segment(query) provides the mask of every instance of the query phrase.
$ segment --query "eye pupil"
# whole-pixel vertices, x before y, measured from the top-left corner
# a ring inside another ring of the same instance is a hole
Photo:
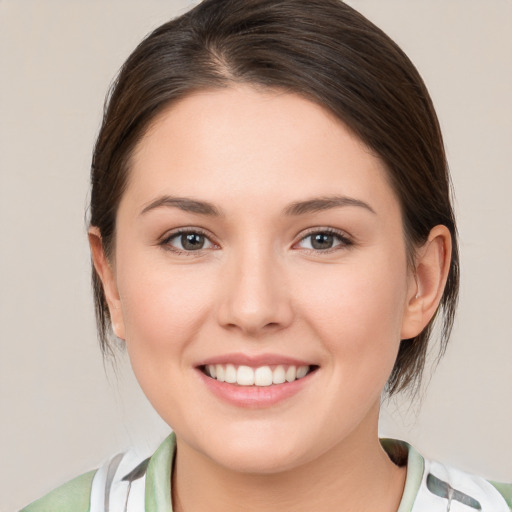
[[[334,235],[327,233],[317,233],[312,236],[311,244],[314,249],[328,249],[333,247],[334,239]]]
[[[186,250],[198,250],[204,247],[205,241],[205,236],[195,233],[189,233],[181,235],[181,241],[182,247]]]

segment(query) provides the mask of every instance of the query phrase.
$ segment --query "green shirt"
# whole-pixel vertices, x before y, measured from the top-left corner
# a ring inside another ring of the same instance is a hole
[[[124,456],[118,455],[101,468],[78,477],[24,508],[21,512],[124,512],[129,502],[129,509],[144,512],[172,512],[171,495],[171,472],[176,444],[175,435],[171,434],[149,459],[135,464],[131,461],[124,463]],[[407,475],[404,491],[398,512],[469,512],[476,510],[487,512],[512,512],[512,484],[501,484],[489,481],[422,457],[412,446],[400,441],[385,439],[380,442],[392,459],[396,460],[396,454],[402,452],[407,454]],[[110,492],[105,493],[106,487]]]

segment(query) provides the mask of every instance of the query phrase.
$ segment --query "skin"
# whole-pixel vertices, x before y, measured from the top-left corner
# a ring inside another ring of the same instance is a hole
[[[115,254],[109,262],[103,252],[99,230],[91,228],[90,237],[93,259],[104,286],[116,335],[125,340],[135,375],[152,405],[177,434],[177,458],[173,478],[173,501],[175,510],[335,510],[343,502],[345,511],[398,509],[406,471],[394,465],[379,445],[377,427],[381,393],[394,363],[401,339],[416,336],[432,317],[440,300],[449,265],[450,236],[445,226],[434,227],[426,244],[417,250],[414,269],[408,265],[399,203],[386,178],[385,166],[339,121],[318,105],[294,94],[240,86],[192,94],[160,114],[137,147],[132,160],[129,181],[117,214]],[[232,353],[253,356],[268,354],[298,358],[318,367],[296,394],[269,407],[239,407],[213,395],[196,366],[206,359]],[[293,215],[284,212],[293,203],[335,196],[356,199],[354,203]],[[222,215],[206,215],[167,204],[154,205],[164,195],[210,202]],[[201,251],[180,250],[180,236],[170,237],[180,227],[207,235]],[[331,249],[314,249],[309,234],[335,230]]]

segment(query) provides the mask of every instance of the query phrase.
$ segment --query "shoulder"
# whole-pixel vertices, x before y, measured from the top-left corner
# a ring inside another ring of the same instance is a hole
[[[171,510],[170,495],[170,476],[175,450],[175,436],[172,434],[161,444],[153,455],[145,458],[135,451],[131,451],[116,455],[107,461],[98,469],[77,477],[24,508],[19,512],[103,512],[107,509],[111,512],[122,512],[126,510],[145,510],[145,503],[149,502],[154,510]]]
[[[141,462],[133,452],[119,454],[108,460],[96,470],[84,474],[64,484],[43,497],[24,508],[19,512],[103,512],[107,510],[121,510],[120,505],[126,502],[128,490],[132,489],[131,495],[137,494],[139,498],[137,510],[144,510],[143,505],[141,509],[140,497],[144,498],[145,471],[149,458]]]
[[[421,455],[411,446],[401,442],[391,441],[391,445],[400,446],[407,449],[407,476],[403,500],[398,512],[444,512],[448,510],[478,510],[498,512],[512,512],[512,484],[499,483],[490,481],[482,477],[462,471],[449,465],[425,458]]]
[[[400,466],[407,466],[407,473],[404,491],[398,512],[438,512],[470,510],[477,510],[497,512],[512,512],[512,484],[498,483],[460,470],[448,465],[424,457],[413,447],[407,443],[391,439],[381,439],[381,443],[391,460]]]
[[[490,482],[497,490],[502,496],[506,502],[512,512],[512,483],[509,484],[491,481]]]
[[[495,512],[510,512],[512,507],[511,498],[512,485],[494,484],[480,476],[468,473],[437,461],[425,460],[425,469],[420,489],[417,497],[418,507],[419,512],[424,508],[431,510],[433,505],[443,502],[454,509],[456,504],[465,505],[468,510],[491,510]],[[423,508],[418,505],[422,504]]]
[[[90,506],[90,497],[92,484],[96,471],[91,471],[75,478],[24,508],[19,512],[89,512]]]

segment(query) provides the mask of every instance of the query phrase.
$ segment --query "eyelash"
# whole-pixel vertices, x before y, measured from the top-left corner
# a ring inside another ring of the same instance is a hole
[[[332,236],[338,240],[339,244],[327,249],[315,249],[313,248],[309,249],[305,248],[304,250],[311,254],[329,254],[336,251],[345,249],[353,245],[354,242],[348,237],[346,233],[336,230],[332,228],[313,228],[303,236],[301,238],[294,246],[298,244],[315,235],[319,235],[319,234]]]
[[[190,256],[197,256],[202,254],[204,250],[208,250],[209,248],[205,249],[191,250],[184,250],[174,247],[170,243],[171,241],[180,237],[184,235],[199,235],[205,238],[208,242],[214,246],[219,247],[211,239],[211,237],[204,231],[198,228],[192,229],[181,229],[173,232],[166,236],[162,240],[159,244],[165,249],[170,251],[176,254]]]
[[[353,245],[353,241],[343,232],[330,228],[314,228],[299,239],[292,247],[296,246],[314,235],[327,235],[332,236],[337,239],[339,243],[330,248],[324,249],[304,248],[303,250],[310,254],[329,254],[335,251],[345,249]],[[172,246],[171,241],[185,235],[199,235],[203,237],[214,247],[219,247],[216,243],[212,241],[209,235],[204,231],[198,228],[192,229],[182,229],[172,232],[159,243],[163,248],[176,254],[190,256],[198,256],[202,254],[204,250],[208,250],[211,248],[192,250],[184,250]]]

